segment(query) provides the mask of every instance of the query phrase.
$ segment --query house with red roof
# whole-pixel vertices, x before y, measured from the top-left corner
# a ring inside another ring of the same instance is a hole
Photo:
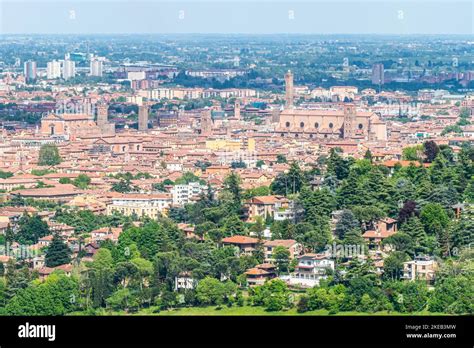
[[[234,235],[234,236],[224,238],[221,242],[223,246],[234,246],[238,248],[240,254],[252,254],[252,253],[256,248],[259,243],[259,239],[245,236],[238,235]]]
[[[264,242],[263,246],[264,248],[265,262],[269,263],[273,263],[275,261],[273,257],[273,253],[276,247],[281,246],[289,250],[289,256],[290,260],[294,259],[303,253],[303,246],[295,240],[291,239],[286,240],[269,240]]]
[[[253,286],[262,285],[268,280],[276,277],[276,266],[270,263],[265,263],[263,264],[257,265],[254,267],[249,269],[245,272],[247,283],[251,287]]]

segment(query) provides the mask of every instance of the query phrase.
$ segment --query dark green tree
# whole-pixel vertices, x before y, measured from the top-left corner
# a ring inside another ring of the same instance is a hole
[[[71,259],[70,257],[71,251],[60,235],[56,233],[53,237],[51,244],[48,247],[45,257],[45,265],[48,267],[55,267],[61,265],[70,263]]]
[[[430,163],[434,161],[439,152],[440,151],[438,146],[435,141],[430,140],[430,141],[425,142],[423,145],[423,151],[425,156],[426,162]]]
[[[49,228],[46,222],[41,219],[37,214],[30,216],[25,212],[20,219],[18,224],[19,228],[17,233],[15,237],[17,242],[21,244],[36,244],[39,238],[43,237],[50,234]]]

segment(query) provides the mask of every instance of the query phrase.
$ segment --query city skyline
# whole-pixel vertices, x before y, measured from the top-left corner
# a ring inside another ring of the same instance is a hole
[[[32,328],[50,327],[49,341],[85,343],[125,343],[128,338],[134,346],[146,338],[184,343],[236,340],[253,343],[287,342],[300,345],[325,342],[324,332],[340,331],[330,341],[382,343],[435,338],[437,343],[464,343],[466,328],[453,322],[474,315],[474,249],[474,70],[473,1],[286,1],[84,1],[0,1],[0,309],[0,321],[6,317],[14,339],[27,340],[24,317],[37,316],[49,325],[30,324]],[[240,327],[209,324],[205,335],[201,316],[259,316],[259,321]],[[172,326],[185,328],[186,336],[155,335],[156,316],[181,316]],[[134,331],[119,325],[139,318],[152,324]],[[265,331],[261,325],[267,315],[287,317]],[[436,316],[436,325],[421,325],[424,316]],[[187,325],[185,316],[194,316],[201,323]],[[291,317],[302,316],[294,329],[289,324]],[[66,316],[64,324],[54,325],[57,317]],[[357,316],[360,327],[347,319]],[[96,315],[102,322],[88,323]]]

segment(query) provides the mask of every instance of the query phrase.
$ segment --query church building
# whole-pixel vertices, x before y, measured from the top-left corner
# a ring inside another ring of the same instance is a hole
[[[387,131],[386,124],[379,119],[378,115],[370,111],[359,111],[353,103],[343,103],[340,107],[331,109],[308,109],[298,108],[293,105],[293,75],[290,71],[285,75],[286,93],[285,97],[286,103],[285,108],[280,112],[279,119],[279,123],[274,131],[283,137],[292,137],[296,138],[301,137],[307,138],[348,139],[387,140]]]

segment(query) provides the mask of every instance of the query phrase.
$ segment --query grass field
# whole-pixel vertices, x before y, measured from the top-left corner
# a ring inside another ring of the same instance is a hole
[[[158,312],[154,312],[156,308],[152,307],[144,309],[139,312],[135,313],[116,312],[104,313],[104,315],[123,315],[168,316],[325,316],[329,315],[336,316],[384,316],[401,315],[406,316],[429,315],[446,315],[442,313],[433,313],[425,311],[422,312],[410,313],[389,312],[385,311],[373,313],[353,312],[340,312],[336,314],[329,314],[329,311],[325,310],[318,310],[301,313],[297,313],[296,307],[286,311],[272,312],[268,312],[262,307],[243,306],[243,307],[223,307],[219,310],[212,306],[210,307],[200,307],[182,308],[170,310],[163,310]]]

